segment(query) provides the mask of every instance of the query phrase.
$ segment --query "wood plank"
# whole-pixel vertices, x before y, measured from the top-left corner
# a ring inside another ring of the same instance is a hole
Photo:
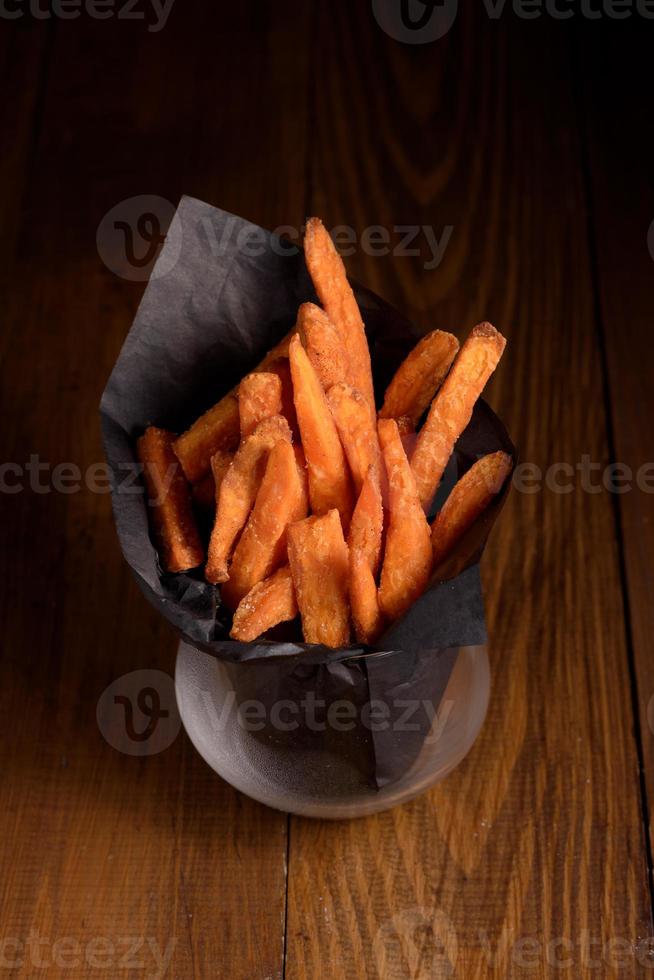
[[[640,941],[652,932],[617,549],[610,533],[611,503],[607,496],[582,493],[577,479],[573,493],[513,493],[485,556],[484,575],[494,686],[487,723],[469,758],[440,787],[401,809],[346,825],[291,820],[286,980],[450,975],[467,980],[495,977],[595,976],[598,954],[603,975],[614,976],[614,939],[630,942],[626,972],[642,975]],[[423,257],[373,257],[358,250],[348,261],[349,271],[405,310],[424,328],[443,327],[461,335],[487,317],[507,334],[510,349],[489,394],[526,460],[546,470],[553,462],[608,459],[601,361],[597,348],[568,36],[552,21],[489,20],[481,6],[464,5],[450,34],[433,45],[399,45],[382,34],[365,10],[331,6],[320,18],[321,59],[317,67],[311,209],[329,224],[352,223],[359,235],[370,225],[454,226],[441,265],[426,272]]]
[[[654,580],[651,557],[654,547],[654,525],[651,518],[654,483],[654,437],[651,424],[651,387],[654,374],[654,352],[651,341],[651,286],[654,269],[654,184],[651,167],[654,139],[651,123],[651,46],[654,40],[654,24],[639,17],[628,23],[595,25],[581,36],[579,47],[579,73],[583,88],[582,117],[586,123],[588,144],[587,159],[592,187],[593,232],[596,244],[596,275],[603,342],[605,346],[613,430],[612,460],[624,465],[630,489],[617,494],[614,501],[624,550],[637,702],[649,813],[654,799],[654,666],[651,655],[651,638],[654,627]],[[654,830],[650,821],[650,838]]]
[[[5,655],[0,686],[0,729],[10,749],[4,765],[0,839],[3,872],[0,895],[3,934],[25,943],[31,931],[47,942],[40,948],[50,976],[88,976],[88,955],[96,955],[114,977],[136,975],[125,956],[126,936],[142,936],[146,942],[132,956],[153,976],[156,956],[170,954],[167,976],[227,976],[246,979],[282,976],[287,818],[240,796],[211,772],[181,733],[165,752],[141,760],[121,754],[105,742],[96,723],[96,702],[107,685],[121,675],[144,668],[173,672],[176,639],[139,594],[119,551],[106,494],[26,491],[2,498],[3,590],[0,607]],[[271,28],[253,3],[228,9],[196,2],[177,6],[165,31],[153,36],[142,25],[81,19],[58,26],[44,110],[44,125],[27,207],[39,220],[27,230],[30,244],[17,268],[7,316],[10,327],[3,383],[5,458],[24,464],[32,452],[51,464],[70,460],[82,470],[102,459],[97,414],[99,398],[142,291],[142,284],[118,280],[101,262],[95,250],[95,230],[107,209],[133,194],[154,193],[175,201],[183,190],[272,226],[303,215],[306,81],[306,13],[303,3],[288,2]],[[35,976],[30,951],[22,946],[15,976]],[[69,936],[68,967],[56,963],[55,941]]]

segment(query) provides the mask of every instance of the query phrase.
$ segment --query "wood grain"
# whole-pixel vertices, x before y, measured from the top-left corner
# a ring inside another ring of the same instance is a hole
[[[654,525],[652,518],[654,483],[654,437],[650,423],[643,424],[643,413],[650,417],[651,386],[654,375],[654,348],[651,341],[651,285],[654,268],[654,185],[649,161],[654,150],[654,140],[645,93],[649,84],[649,53],[654,37],[654,24],[640,20],[611,31],[606,24],[595,25],[593,31],[580,37],[577,50],[582,92],[581,115],[584,119],[593,221],[589,229],[596,261],[595,278],[598,301],[599,329],[607,366],[607,392],[611,408],[612,434],[611,457],[627,480],[619,480],[614,502],[615,515],[624,550],[625,585],[629,602],[629,637],[633,646],[636,696],[649,814],[654,800],[654,663],[651,656],[651,639],[654,629],[654,580],[651,573],[651,556],[654,549]],[[621,90],[637,93],[633,100],[620,97]],[[654,833],[650,818],[650,836]]]
[[[172,673],[176,640],[139,593],[119,552],[107,495],[38,493],[29,490],[2,498],[3,652],[0,716],[4,752],[0,842],[0,934],[26,942],[31,931],[47,942],[39,949],[49,977],[93,975],[84,957],[95,940],[112,943],[107,967],[111,976],[154,975],[155,959],[150,943],[171,956],[166,975],[178,977],[228,976],[245,980],[282,975],[287,818],[241,796],[211,773],[182,733],[166,752],[141,760],[119,754],[104,741],[94,717],[98,698],[113,678],[144,667]],[[83,470],[102,459],[97,413],[100,394],[130,323],[143,286],[118,279],[102,265],[95,248],[95,231],[104,213],[124,197],[153,192],[175,202],[182,190],[272,225],[300,219],[304,206],[305,60],[302,55],[306,21],[304,5],[290,3],[271,29],[253,5],[230,11],[200,2],[185,5],[160,35],[147,34],[144,25],[81,19],[57,25],[27,210],[34,220],[21,229],[27,245],[15,273],[9,307],[2,390],[4,458],[24,463],[33,452],[52,464],[70,460]],[[69,937],[73,967],[57,965],[53,942]],[[24,947],[12,976],[34,977],[34,960]],[[126,936],[146,940],[134,954],[142,969],[129,968]],[[278,42],[280,32],[296,54],[290,63]]]
[[[584,494],[577,484],[572,492],[513,493],[483,564],[495,692],[482,736],[466,761],[442,786],[399,810],[346,825],[291,820],[286,978],[291,979],[449,975],[464,978],[597,975],[583,946],[589,933],[600,940],[602,975],[616,976],[610,941],[625,938],[632,946],[629,975],[644,973],[632,947],[652,933],[617,548],[607,529],[612,519],[609,496]],[[510,345],[490,396],[520,448],[522,459],[546,468],[562,460],[574,466],[584,452],[606,461],[608,446],[585,220],[585,205],[568,38],[542,19],[536,26],[509,17],[493,24],[467,6],[448,36],[432,46],[401,46],[384,37],[362,10],[356,18],[336,9],[321,18],[318,31],[323,53],[316,83],[311,209],[330,225],[352,222],[360,235],[368,225],[454,225],[441,266],[427,272],[420,257],[372,257],[359,250],[347,261],[350,272],[408,311],[426,329],[445,328],[462,338],[475,322],[488,318],[506,334]]]

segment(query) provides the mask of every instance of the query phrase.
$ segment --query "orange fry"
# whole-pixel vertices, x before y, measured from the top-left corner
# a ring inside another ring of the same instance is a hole
[[[395,419],[403,446],[408,459],[410,459],[417,440],[417,433],[413,422],[410,417],[405,415]]]
[[[335,507],[339,511],[344,528],[349,526],[353,503],[351,482],[344,453],[326,397],[314,368],[297,335],[291,341],[289,353],[296,411],[307,465],[310,501],[313,512],[320,516]]]
[[[388,511],[389,523],[386,539],[379,591],[379,602],[382,612],[392,621],[399,617],[422,593],[429,578],[432,562],[432,554],[430,528],[421,505],[413,475],[401,442],[396,421],[383,419],[378,422],[380,440],[388,483]]]
[[[174,450],[182,465],[186,478],[192,483],[196,483],[210,471],[212,457],[218,450],[234,450],[238,446],[240,434],[240,425],[237,395],[238,385],[198,419],[187,431],[177,438],[174,444]],[[288,346],[294,329],[274,347],[254,370],[258,372],[268,370],[268,365],[288,355]]]
[[[349,531],[348,544],[350,550],[363,554],[373,575],[377,574],[381,557],[383,522],[383,515],[382,498],[378,480],[369,472],[365,480],[354,511]]]
[[[313,303],[305,303],[300,306],[297,321],[297,327],[304,346],[325,391],[348,376],[347,356],[339,332],[324,311]]]
[[[288,565],[276,571],[273,575],[257,584],[241,601],[234,614],[230,637],[243,642],[251,642],[279,623],[294,619],[299,614],[290,569]]]
[[[349,643],[350,637],[348,590],[348,549],[344,539],[338,511],[332,508],[325,516],[307,518],[290,526],[288,530],[288,552],[291,570],[302,621],[304,638],[307,643],[320,643],[330,647],[339,647]]]
[[[218,496],[214,526],[212,531],[205,574],[207,581],[214,583],[222,583],[228,580],[228,562],[237,537],[247,521],[265,471],[268,454],[277,442],[283,440],[290,443],[291,435],[287,420],[278,415],[262,421],[250,436],[243,440],[222,482]]]
[[[474,328],[462,347],[445,381],[433,401],[426,421],[419,434],[411,460],[411,465],[416,481],[421,502],[426,512],[430,506],[456,442],[470,421],[475,403],[500,360],[506,343],[505,338],[489,323],[484,322]]]
[[[289,442],[280,441],[270,450],[265,471],[251,514],[234,552],[229,571],[229,579],[223,587],[221,595],[228,607],[235,608],[244,596],[258,583],[287,561],[286,528],[289,523],[303,519],[307,515],[306,499],[293,446]]]
[[[174,436],[165,430],[149,427],[137,443],[138,458],[143,465],[143,477],[149,501],[148,511],[162,566],[169,572],[182,572],[200,565],[204,559],[204,552],[194,520],[189,489],[172,448]]]
[[[211,471],[196,484],[192,488],[193,501],[204,510],[215,511],[216,501],[222,481],[233,458],[234,453],[219,450],[211,459]]]
[[[282,404],[281,413],[286,417],[295,438],[299,436],[299,431],[293,397],[293,388],[288,357],[284,357],[274,361],[269,365],[268,370],[277,375],[281,383],[281,394]]]
[[[253,372],[242,379],[238,388],[238,399],[241,440],[252,433],[261,420],[282,413],[282,387],[281,380],[277,374],[268,372]]]
[[[366,644],[371,644],[379,637],[384,625],[379,603],[376,583],[365,555],[361,552],[350,550],[350,599],[354,628],[357,641]]]
[[[457,541],[474,522],[501,489],[512,468],[511,456],[501,451],[480,458],[455,485],[432,525],[432,540],[434,567],[438,566],[447,556]]]
[[[320,301],[327,315],[339,332],[342,344],[347,355],[347,372],[345,379],[362,393],[374,415],[375,404],[370,355],[363,322],[358,305],[348,281],[343,262],[321,220],[315,217],[308,219],[304,243],[305,260]]]
[[[439,330],[435,330],[423,337],[400,365],[386,391],[383,405],[379,413],[380,418],[397,418],[407,415],[415,427],[428,407],[447,374],[459,348],[459,343],[452,334]]]
[[[360,392],[349,385],[342,382],[331,387],[327,393],[327,398],[351,471],[356,493],[359,493],[366,477],[372,468],[373,479],[379,479],[380,454],[379,443],[374,416],[370,414],[369,406]]]

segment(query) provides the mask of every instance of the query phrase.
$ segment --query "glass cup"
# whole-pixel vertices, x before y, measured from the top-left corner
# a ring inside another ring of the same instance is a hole
[[[362,654],[321,664],[284,658],[236,663],[223,661],[182,642],[178,650],[175,677],[176,696],[182,721],[193,744],[212,769],[241,792],[273,808],[302,816],[333,819],[353,818],[389,809],[418,795],[443,778],[464,758],[476,739],[486,715],[490,688],[490,674],[486,646],[469,646],[411,656],[402,651]]]

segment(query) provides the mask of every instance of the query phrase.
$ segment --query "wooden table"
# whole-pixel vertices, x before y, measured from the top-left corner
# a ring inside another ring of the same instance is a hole
[[[220,3],[178,0],[163,30],[119,18],[41,19],[29,14],[1,22],[2,106],[2,459],[19,465],[2,471],[2,582],[0,974],[18,977],[213,977],[249,980],[650,976],[654,964],[649,809],[654,793],[653,722],[654,552],[651,303],[647,294],[654,266],[651,102],[652,23],[635,12],[630,19],[524,19],[508,8],[494,19],[481,3],[463,3],[451,31],[432,44],[400,44],[381,29],[368,3]],[[114,678],[144,667],[172,673],[177,640],[141,596],[118,549],[107,493],[54,491],[54,466],[65,461],[86,469],[102,459],[96,406],[144,288],[111,272],[96,251],[96,230],[106,211],[133,195],[156,194],[175,204],[185,192],[271,227],[300,227],[307,213],[353,227],[358,238],[347,269],[427,329],[438,325],[461,335],[487,317],[509,337],[508,353],[488,396],[538,477],[527,492],[513,491],[483,564],[494,685],[488,719],[471,755],[444,783],[408,805],[372,818],[336,824],[287,817],[244,798],[212,773],[182,733],[166,751],[140,759],[119,753],[104,740],[96,722],[97,699]],[[437,264],[424,231],[412,245],[420,254],[401,254],[398,225],[427,226],[446,246]],[[374,224],[390,233],[390,254],[368,255],[361,236]],[[617,462],[629,468],[627,493],[607,492],[607,467]],[[37,478],[24,468],[34,454],[47,466]]]

